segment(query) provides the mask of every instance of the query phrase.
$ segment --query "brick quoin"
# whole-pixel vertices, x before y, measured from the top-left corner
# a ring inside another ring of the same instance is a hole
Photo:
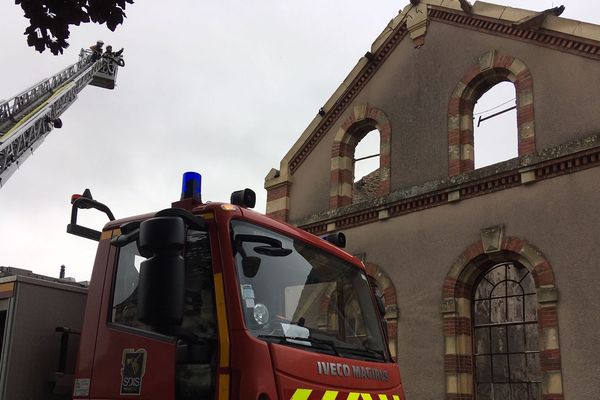
[[[546,308],[540,308],[538,311],[538,323],[541,328],[548,328],[557,327],[558,323],[557,311],[556,307],[550,307]]]
[[[530,122],[534,120],[534,111],[533,104],[528,104],[526,105],[518,108],[517,119],[517,125],[520,125],[524,123]]]
[[[286,208],[285,210],[281,210],[265,214],[269,217],[275,220],[279,221],[286,222],[288,217],[288,211]]]
[[[454,159],[449,161],[449,174],[450,176],[454,176],[460,174],[460,164],[458,160],[454,160]]]
[[[551,267],[547,261],[544,262],[535,266],[532,272],[533,277],[537,287],[544,285],[554,285],[554,276]]]
[[[344,206],[349,205],[352,203],[352,198],[347,196],[331,196],[330,199],[330,208],[335,208]]]
[[[479,64],[477,64],[472,66],[462,78],[462,82],[467,86],[471,83],[472,80],[480,74],[480,68]]]
[[[443,293],[444,297],[448,297],[465,298],[469,299],[471,296],[472,286],[468,284],[450,277],[446,277],[443,287]]]
[[[535,152],[535,140],[532,136],[528,138],[519,140],[518,147],[518,152],[519,156],[536,153]]]
[[[267,193],[267,202],[270,201],[282,198],[288,196],[288,186],[286,185],[282,185],[284,186],[279,186],[268,190]]]
[[[386,304],[396,304],[397,298],[395,289],[392,287],[388,287],[383,290],[384,299]]]
[[[497,68],[509,69],[509,68],[512,64],[514,62],[515,58],[512,56],[503,55],[503,56],[496,57],[495,61],[494,62],[494,67]]]
[[[524,241],[518,238],[511,237],[507,237],[509,238],[504,239],[502,245],[502,249],[518,253],[523,247],[525,243]]]
[[[471,322],[470,318],[466,317],[448,317],[444,319],[443,326],[444,336],[453,336],[461,334],[466,335],[471,335]]]
[[[465,130],[460,130],[460,138],[461,144],[469,144],[473,145],[474,143],[474,137],[471,129],[463,129]]]
[[[395,322],[388,322],[387,324],[387,328],[388,336],[391,338],[395,338],[397,334],[397,323]]]
[[[477,257],[484,253],[483,244],[481,241],[479,241],[471,245],[463,252],[463,256],[468,260],[472,260]]]
[[[473,373],[472,356],[468,355],[464,355],[446,354],[444,357],[444,367],[446,372],[467,373]]]
[[[450,101],[449,106],[448,116],[451,117],[460,115],[459,114],[459,109],[461,101],[461,99],[462,98],[453,96]]]
[[[560,351],[557,349],[550,350],[544,350],[540,352],[540,362],[541,370],[545,372],[548,371],[560,371],[561,367],[561,360]]]

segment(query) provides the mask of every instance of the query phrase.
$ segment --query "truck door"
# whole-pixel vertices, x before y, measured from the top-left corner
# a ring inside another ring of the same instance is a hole
[[[218,347],[211,247],[208,232],[187,229],[184,252],[185,266],[185,305],[183,323],[179,326],[166,329],[145,325],[137,319],[137,294],[141,264],[146,259],[140,255],[135,241],[117,249],[112,266],[112,271],[107,274],[102,312],[105,323],[99,326],[89,397],[106,399],[129,398],[175,399],[182,400],[214,397]]]

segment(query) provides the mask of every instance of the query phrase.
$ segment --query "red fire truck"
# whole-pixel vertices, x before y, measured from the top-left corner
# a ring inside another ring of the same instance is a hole
[[[323,239],[250,210],[256,198],[252,190],[233,192],[230,203],[202,203],[200,193],[201,176],[195,173],[185,173],[183,182],[182,197],[169,208],[156,213],[115,220],[108,207],[92,199],[88,191],[72,199],[73,209],[68,232],[100,241],[89,288],[80,342],[73,392],[73,399],[109,399],[132,398],[148,399],[357,400],[403,400],[404,396],[398,367],[388,350],[382,313],[383,307],[359,260],[329,242],[345,242],[342,235]],[[105,212],[111,220],[101,232],[77,225],[77,210],[94,208]]]

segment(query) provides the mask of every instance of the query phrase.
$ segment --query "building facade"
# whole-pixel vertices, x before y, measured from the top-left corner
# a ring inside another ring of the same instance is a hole
[[[279,169],[272,169],[266,177],[267,214],[318,235],[342,230],[348,238],[348,251],[362,258],[384,294],[392,352],[398,357],[407,399],[546,399],[597,399],[600,392],[600,304],[596,286],[600,279],[598,244],[600,184],[600,26],[561,18],[561,7],[539,12],[477,2],[473,5],[461,0],[413,1],[391,21],[281,161]],[[515,157],[476,169],[478,149],[474,141],[474,106],[487,91],[505,81],[513,84],[515,96]],[[373,131],[379,139],[379,169],[359,180],[355,178],[356,146]]]

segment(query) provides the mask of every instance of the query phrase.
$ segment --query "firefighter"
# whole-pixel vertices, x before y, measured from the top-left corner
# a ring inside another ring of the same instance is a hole
[[[102,48],[104,44],[103,41],[98,40],[95,45],[89,46],[92,51],[92,61],[94,61],[98,60],[102,56],[103,50]]]

